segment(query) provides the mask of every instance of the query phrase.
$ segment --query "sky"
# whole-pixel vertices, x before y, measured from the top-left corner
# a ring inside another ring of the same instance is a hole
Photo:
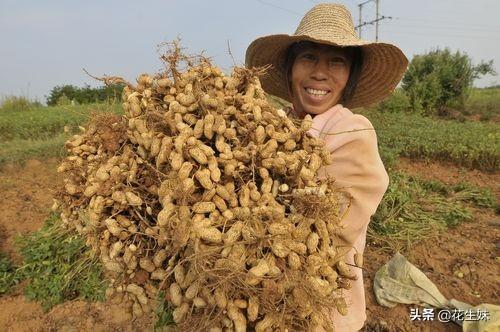
[[[227,73],[234,64],[243,66],[246,48],[255,39],[261,36],[280,33],[293,34],[302,16],[319,1],[309,0],[291,0],[287,1],[267,0],[148,0],[144,1],[114,0],[35,0],[0,0],[0,97],[20,95],[43,102],[53,87],[66,84],[100,86],[99,82],[86,75],[83,68],[95,76],[107,75],[120,76],[132,82],[141,73],[157,73],[163,69],[157,45],[180,37],[182,45],[190,55],[203,52]],[[500,0],[380,0],[379,14],[392,17],[381,21],[379,27],[379,41],[392,43],[400,47],[410,60],[414,55],[445,47],[467,53],[476,64],[483,60],[494,60],[494,67],[500,74]],[[336,1],[345,5],[351,12],[356,26],[359,20],[359,4],[365,0]],[[363,6],[362,21],[374,20],[376,11],[375,0]],[[486,76],[474,83],[481,87],[500,84],[500,76]],[[375,40],[374,26],[368,25],[362,29],[362,39]]]

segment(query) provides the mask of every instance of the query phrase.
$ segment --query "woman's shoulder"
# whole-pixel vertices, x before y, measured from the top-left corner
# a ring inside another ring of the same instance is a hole
[[[349,109],[344,107],[339,111],[342,115],[340,118],[339,124],[344,124],[342,125],[357,127],[361,126],[364,128],[373,128],[373,126],[368,118],[367,118],[363,115],[355,113],[354,113]]]
[[[337,105],[337,106],[326,112],[317,116],[313,120],[313,126],[311,134],[326,140],[337,139],[336,136],[346,136],[345,134],[349,133],[349,138],[354,139],[369,139],[375,135],[373,126],[367,117],[360,114],[356,114],[347,108]]]

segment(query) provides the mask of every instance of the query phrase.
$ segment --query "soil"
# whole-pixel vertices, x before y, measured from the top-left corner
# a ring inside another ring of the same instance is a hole
[[[452,164],[448,164],[425,161],[416,160],[405,158],[401,158],[398,164],[397,168],[405,171],[413,175],[417,175],[426,180],[438,180],[449,185],[454,185],[463,182],[467,182],[480,187],[489,187],[497,196],[497,200],[500,193],[500,172],[492,173],[486,173],[478,170],[459,167]]]
[[[500,297],[500,282],[498,278],[498,259],[500,255],[500,218],[491,210],[475,209],[473,220],[458,226],[419,243],[410,249],[406,258],[430,279],[447,299],[454,299],[474,305],[485,303],[497,304]],[[378,249],[377,245],[368,241],[365,253],[366,271],[364,275],[367,305],[367,320],[364,331],[461,331],[461,327],[454,323],[428,322],[414,322],[410,320],[410,308],[418,307],[399,304],[393,308],[388,308],[378,305],[373,292],[373,280],[376,272],[393,256]],[[438,180],[449,185],[454,185],[464,181],[478,186],[490,188],[498,200],[500,196],[500,173],[484,173],[477,170],[470,170],[449,164],[413,160],[402,158],[398,164],[398,169],[427,180]]]
[[[455,299],[475,306],[484,303],[490,303],[497,304],[500,297],[500,282],[498,278],[498,258],[500,254],[500,218],[491,211],[475,210],[473,221],[464,223],[437,236],[423,241],[412,247],[406,258],[430,279],[447,299]],[[453,323],[427,322],[411,322],[410,317],[410,309],[418,306],[398,305],[393,308],[383,307],[377,304],[373,290],[373,281],[376,271],[390,259],[391,255],[377,250],[377,246],[372,243],[368,243],[365,253],[366,271],[364,277],[367,301],[367,313],[368,319],[364,331],[461,331],[461,328]]]
[[[87,331],[143,331],[148,330],[152,321],[152,317],[146,317],[139,319],[133,320],[131,311],[123,303],[113,303],[109,301],[102,303],[89,303],[84,301],[78,300],[68,302],[56,306],[45,314],[38,303],[25,300],[23,295],[8,296],[0,297],[0,328],[4,331],[62,331],[66,332]]]
[[[13,290],[8,296],[0,296],[0,331],[139,331],[148,330],[153,322],[153,317],[147,316],[132,320],[132,316],[130,303],[121,303],[119,298],[101,303],[90,303],[80,300],[71,301],[56,306],[46,313],[38,303],[27,301],[22,295],[22,284]],[[56,186],[61,183],[61,178],[56,171],[59,161],[55,159],[42,161],[32,160],[26,162],[23,166],[15,165],[9,165],[3,168],[0,174],[0,252],[6,254],[16,263],[20,263],[20,257],[15,248],[15,239],[17,235],[35,231],[41,227],[45,219],[50,215],[52,202],[52,193]]]
[[[446,298],[453,298],[475,305],[482,303],[497,303],[500,296],[498,273],[498,262],[500,243],[500,218],[490,210],[475,210],[473,221],[469,222],[415,245],[406,257],[433,281]],[[89,303],[79,300],[67,302],[56,306],[46,313],[38,303],[27,301],[22,295],[22,284],[9,294],[0,297],[0,330],[11,331],[137,331],[152,330],[154,317],[147,315],[133,321],[129,304],[115,298],[102,303]],[[33,159],[21,167],[11,166],[4,167],[0,173],[0,250],[19,263],[19,256],[15,250],[14,239],[16,235],[37,230],[49,214],[52,201],[52,188],[62,180],[55,171],[58,160],[53,159],[40,162]],[[376,271],[392,257],[392,253],[381,251],[377,245],[368,241],[365,253],[365,282],[367,301],[367,322],[363,331],[461,331],[460,327],[454,323],[426,322],[411,322],[410,317],[410,308],[415,306],[399,305],[393,308],[386,308],[377,304],[372,289],[373,278]],[[487,174],[476,171],[465,171],[445,165],[402,160],[400,167],[413,174],[417,174],[430,179],[437,179],[450,184],[467,181],[480,186],[489,186],[498,194],[499,174]]]
[[[32,232],[38,229],[49,214],[52,203],[52,191],[61,180],[56,171],[57,163],[56,159],[50,159],[42,162],[37,160],[29,160],[23,166],[17,165],[8,165],[4,167],[0,173],[0,240],[0,252],[4,253],[10,256],[15,262],[19,262],[20,257],[15,251],[14,241],[17,235]]]

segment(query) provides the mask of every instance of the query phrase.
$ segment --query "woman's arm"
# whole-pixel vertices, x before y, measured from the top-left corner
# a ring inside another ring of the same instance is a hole
[[[334,178],[337,184],[352,196],[351,205],[341,224],[344,227],[340,235],[341,244],[352,246],[360,235],[364,235],[371,217],[375,212],[388,186],[389,179],[379,155],[375,130],[368,119],[361,115],[353,114],[350,110],[338,106],[314,118],[312,134],[325,140],[327,149],[332,153],[333,163],[320,171],[320,176],[330,176]]]

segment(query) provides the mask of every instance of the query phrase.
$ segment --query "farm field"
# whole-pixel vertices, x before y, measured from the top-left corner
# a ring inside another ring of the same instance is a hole
[[[372,290],[374,273],[399,250],[431,279],[447,298],[453,298],[476,305],[482,303],[497,303],[500,294],[496,276],[499,255],[500,221],[498,215],[500,192],[500,141],[497,122],[460,122],[448,120],[435,121],[420,117],[401,114],[378,114],[367,112],[367,116],[377,129],[382,156],[391,177],[391,186],[373,221],[365,253],[365,280],[368,320],[364,331],[428,330],[433,331],[460,331],[459,327],[451,323],[427,322],[413,323],[409,317],[409,306],[399,305],[391,309],[383,308],[376,303]],[[14,240],[18,234],[29,234],[38,230],[49,216],[53,190],[62,181],[55,170],[64,151],[61,144],[70,136],[92,111],[102,112],[111,108],[95,106],[63,109],[57,107],[32,110],[30,114],[0,113],[0,210],[0,252],[16,265],[23,262]],[[0,326],[1,330],[18,331],[145,330],[153,328],[156,318],[152,315],[133,320],[127,305],[116,298],[103,302],[86,302],[82,300],[74,300],[56,305],[46,312],[39,303],[27,300],[23,294],[27,282],[23,281],[0,297]],[[402,208],[397,211],[390,209],[399,204]],[[119,108],[111,107],[113,113],[119,113]]]

